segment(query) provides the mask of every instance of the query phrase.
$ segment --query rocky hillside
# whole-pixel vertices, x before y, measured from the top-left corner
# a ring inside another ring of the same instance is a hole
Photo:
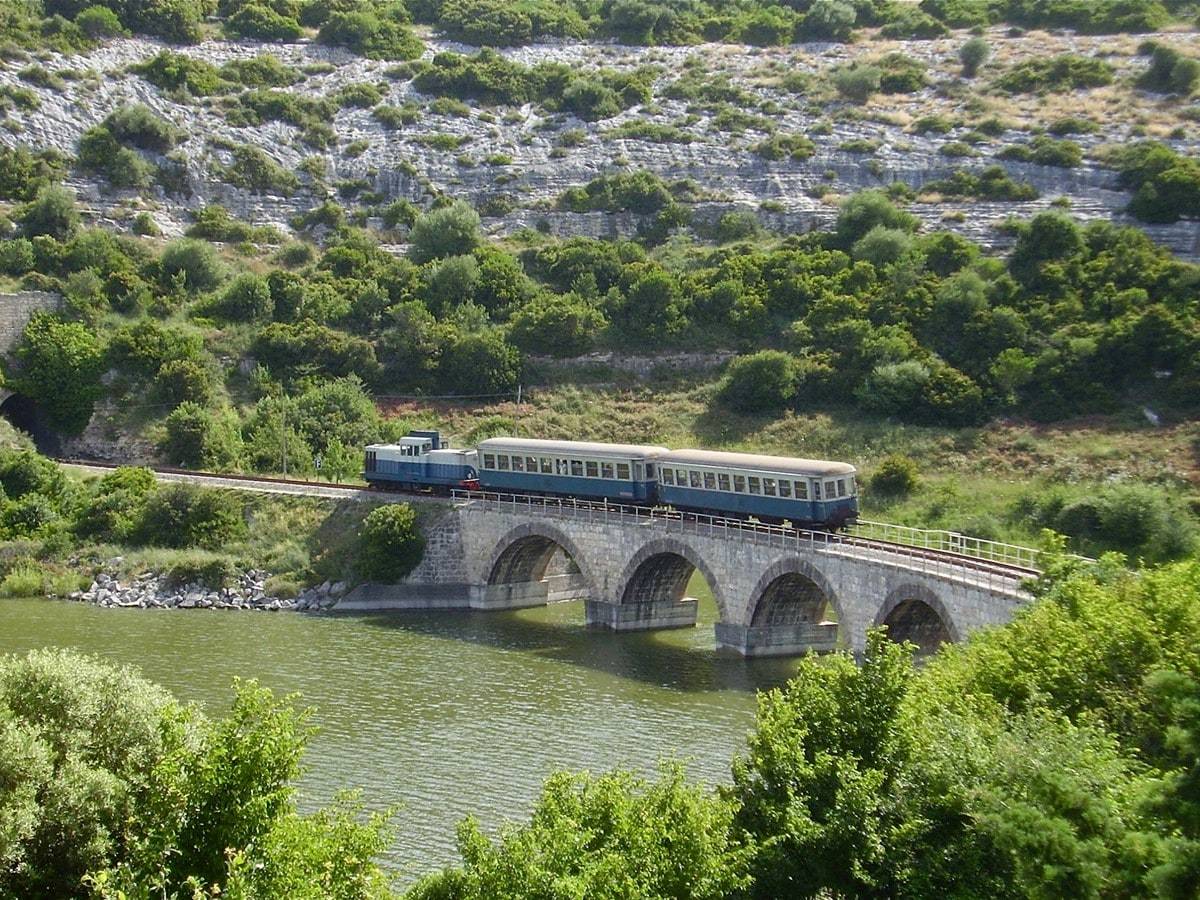
[[[972,79],[964,78],[958,53],[970,34],[920,41],[888,41],[869,34],[857,43],[761,48],[727,44],[664,48],[561,42],[491,52],[527,66],[554,60],[575,69],[635,74],[650,86],[651,99],[607,117],[580,118],[536,103],[491,105],[418,91],[420,63],[395,65],[310,42],[266,45],[212,41],[170,50],[216,67],[273,53],[294,83],[269,87],[269,93],[328,99],[333,118],[320,133],[269,116],[248,124],[239,87],[206,97],[158,87],[131,68],[155,58],[165,46],[142,38],[116,39],[83,56],[12,54],[0,70],[0,100],[8,99],[0,142],[76,155],[82,134],[124,105],[143,104],[179,129],[180,143],[165,156],[138,151],[171,175],[141,190],[115,188],[103,177],[75,169],[67,181],[95,221],[124,228],[144,210],[168,236],[182,233],[201,206],[219,203],[239,218],[288,231],[296,217],[330,197],[386,232],[386,242],[404,244],[405,227],[386,229],[378,213],[396,198],[424,205],[440,193],[468,199],[482,212],[486,230],[499,235],[527,227],[560,235],[606,236],[632,233],[640,223],[636,212],[572,211],[562,203],[563,192],[608,172],[648,170],[669,181],[685,179],[694,223],[700,229],[734,209],[754,212],[764,225],[779,232],[805,231],[832,221],[840,198],[859,189],[901,181],[919,191],[911,210],[930,224],[953,228],[988,246],[1006,246],[1005,219],[1058,204],[1079,217],[1134,222],[1124,211],[1131,197],[1104,162],[1107,149],[1150,137],[1194,158],[1200,146],[1199,106],[1135,87],[1149,60],[1137,50],[1145,39],[1190,52],[1195,33],[1094,37],[1036,32],[1013,35],[998,27],[985,34],[991,56]],[[1093,87],[1041,85],[1016,91],[1004,77],[1065,53],[1102,61],[1111,83]],[[1018,201],[947,195],[940,184],[922,194],[922,186],[997,163],[1033,198]],[[229,183],[238,151],[258,147],[290,177],[248,188]],[[834,89],[836,69],[872,62],[882,66],[885,84],[864,99]],[[1141,226],[1185,259],[1200,257],[1200,223]],[[424,61],[441,53],[474,54],[476,49],[427,38]]]

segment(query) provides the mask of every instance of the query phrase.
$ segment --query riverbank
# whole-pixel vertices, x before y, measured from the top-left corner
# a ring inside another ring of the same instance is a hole
[[[72,592],[66,599],[107,608],[180,609],[212,609],[274,611],[302,611],[331,609],[346,592],[347,584],[340,581],[332,584],[328,581],[302,591],[295,597],[274,596],[266,587],[271,575],[263,570],[252,569],[235,575],[228,584],[216,587],[197,581],[181,582],[167,573],[146,572],[124,582],[108,571],[97,573],[88,589]],[[113,568],[123,560],[118,559],[111,562]]]

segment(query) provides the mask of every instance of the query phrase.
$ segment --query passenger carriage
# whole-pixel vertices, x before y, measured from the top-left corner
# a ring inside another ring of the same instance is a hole
[[[448,491],[454,488],[477,489],[479,485],[475,450],[452,449],[442,441],[438,431],[412,431],[397,443],[369,445],[366,449],[363,478],[372,486],[412,489],[427,489]]]
[[[590,499],[606,499],[625,502],[653,502],[655,496],[656,458],[668,452],[666,448],[657,446],[526,439],[499,437],[485,440],[478,445],[479,479],[484,490],[568,496]]]
[[[658,495],[660,502],[682,509],[737,516],[755,517],[765,521],[789,521],[796,525],[837,529],[854,520],[858,511],[854,466],[845,463],[723,452],[684,449],[666,452],[657,458],[659,468]]]

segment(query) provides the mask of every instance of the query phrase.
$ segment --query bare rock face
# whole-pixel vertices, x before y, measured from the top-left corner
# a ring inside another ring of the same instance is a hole
[[[966,34],[930,41],[866,41],[851,45],[812,44],[770,49],[724,45],[681,48],[634,48],[598,43],[552,43],[503,51],[524,64],[556,60],[578,69],[656,67],[653,103],[592,123],[530,107],[472,107],[466,116],[428,109],[429,100],[385,64],[306,42],[268,48],[285,63],[297,67],[323,63],[284,91],[327,96],[349,84],[369,82],[385,89],[384,104],[421,106],[418,122],[391,130],[362,108],[342,108],[333,119],[337,146],[318,150],[303,144],[299,128],[278,121],[240,128],[225,119],[220,99],[170,96],[126,69],[158,53],[164,46],[144,39],[116,40],[84,57],[53,57],[44,66],[83,73],[59,90],[20,83],[38,92],[39,109],[10,111],[0,141],[74,154],[80,134],[123,104],[144,103],[187,135],[178,149],[185,157],[183,181],[172,194],[157,186],[138,196],[83,177],[70,182],[93,221],[122,228],[138,210],[148,211],[168,237],[182,233],[196,208],[217,202],[245,221],[288,229],[290,218],[337,194],[333,186],[356,181],[379,199],[423,202],[439,192],[464,197],[484,209],[486,228],[499,235],[531,227],[559,235],[626,236],[635,233],[641,218],[632,214],[572,213],[555,208],[561,192],[606,173],[647,169],[668,180],[690,179],[703,199],[693,210],[697,226],[709,225],[731,210],[753,211],[772,230],[797,233],[829,224],[841,195],[901,181],[917,189],[954,171],[997,163],[1039,189],[1042,199],[1022,204],[930,199],[912,207],[930,226],[949,227],[992,247],[1003,248],[1008,238],[996,227],[1012,214],[1027,216],[1057,200],[1079,218],[1133,222],[1123,213],[1129,197],[1091,154],[1103,147],[1151,136],[1194,156],[1200,147],[1195,126],[1178,131],[1158,100],[1144,99],[1153,123],[1138,125],[1115,86],[1061,96],[1009,97],[985,89],[992,76],[1025,59],[1067,52],[1104,56],[1126,84],[1146,65],[1134,51],[1143,38],[1033,34],[1011,39],[999,28],[987,36],[995,51],[992,67],[970,84],[959,78],[957,54]],[[926,64],[931,85],[913,94],[877,96],[862,107],[851,107],[814,88],[811,96],[788,89],[788,75],[808,75],[820,86],[831,66],[897,51]],[[290,197],[254,193],[222,182],[220,171],[236,144],[256,145],[291,173],[311,157],[319,157],[327,174],[320,181],[303,174],[301,187]],[[1086,152],[1083,165],[1070,169],[1001,160],[996,155],[1004,145],[1023,142],[1054,117],[1084,115],[1100,126],[1098,133],[1073,136]],[[746,121],[730,126],[714,104],[671,98],[669,88],[685,74],[736,87]],[[1183,257],[1200,258],[1200,222],[1140,227]],[[808,136],[816,150],[808,159],[765,160],[752,149],[771,134]],[[257,56],[262,44],[214,42],[173,50],[216,64]],[[626,123],[672,126],[689,140],[660,143],[616,134]],[[918,134],[911,124],[928,115],[941,115],[955,124],[944,134]],[[973,125],[989,114],[1007,128],[982,140]],[[466,141],[452,151],[428,145],[428,136],[457,135]],[[947,156],[944,147],[965,137],[972,142],[968,158]],[[448,42],[429,41],[426,53],[474,51]],[[0,84],[18,84],[18,63],[0,69]],[[1163,33],[1153,39],[1182,46],[1195,35]],[[876,146],[866,153],[844,149],[865,140]],[[582,139],[561,141],[565,131],[582,131]]]

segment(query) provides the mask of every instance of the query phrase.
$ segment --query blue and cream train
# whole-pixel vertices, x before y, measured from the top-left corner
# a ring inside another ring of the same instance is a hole
[[[417,431],[395,443],[367,446],[363,478],[374,487],[445,491],[455,488],[615,501],[621,503],[669,506],[683,511],[791,523],[798,526],[838,529],[855,520],[858,510],[855,468],[847,463],[701,450],[670,450],[665,447],[496,437],[481,442],[475,450],[449,448],[436,432]]]

